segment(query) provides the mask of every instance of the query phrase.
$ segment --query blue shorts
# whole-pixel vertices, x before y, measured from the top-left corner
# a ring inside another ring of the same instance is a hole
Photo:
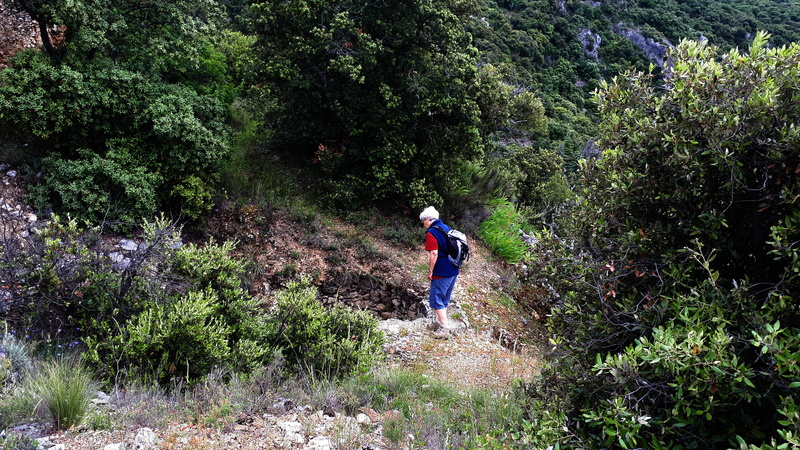
[[[432,309],[437,310],[446,308],[449,304],[456,280],[458,276],[440,278],[431,280],[430,287],[430,291],[429,304]]]

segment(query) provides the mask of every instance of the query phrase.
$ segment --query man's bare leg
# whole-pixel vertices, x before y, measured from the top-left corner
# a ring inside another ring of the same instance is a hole
[[[435,310],[438,319],[442,326],[446,328],[448,327],[448,321],[446,312],[446,308],[441,309]]]

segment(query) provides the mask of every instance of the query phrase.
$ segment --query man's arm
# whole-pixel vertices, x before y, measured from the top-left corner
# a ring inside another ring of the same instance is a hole
[[[429,253],[429,266],[428,279],[432,279],[433,277],[433,273],[434,267],[438,258],[438,249],[436,250],[431,250]]]

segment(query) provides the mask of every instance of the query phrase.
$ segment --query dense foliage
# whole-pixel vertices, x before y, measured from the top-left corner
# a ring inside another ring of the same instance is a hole
[[[575,247],[566,272],[563,303],[552,316],[556,345],[564,354],[527,393],[536,405],[559,404],[548,413],[532,410],[532,417],[542,428],[541,433],[564,443],[593,442],[624,447],[701,448],[797,443],[799,384],[800,316],[794,296],[798,288],[797,228],[800,162],[798,125],[800,45],[770,50],[760,34],[747,53],[723,52],[705,44],[685,40],[673,54],[676,66],[665,84],[655,83],[647,73],[630,72],[603,86],[597,95],[602,120],[601,159],[586,162],[584,201],[575,212],[582,245]]]
[[[534,145],[554,151],[564,158],[570,171],[577,169],[577,161],[583,156],[589,140],[597,137],[598,131],[593,121],[596,111],[590,97],[602,79],[608,79],[630,68],[647,71],[648,58],[660,66],[667,49],[683,39],[707,39],[719,48],[747,47],[759,29],[772,34],[772,44],[778,46],[800,40],[800,4],[796,1],[734,1],[702,0],[680,1],[668,0],[610,1],[488,0],[481,3],[479,14],[475,14],[468,26],[481,61],[496,66],[504,75],[506,82],[531,89],[543,102],[549,122],[547,133],[530,136]]]
[[[777,47],[800,41],[800,5],[797,1],[741,0],[695,0],[685,1],[663,0],[640,0],[632,4],[630,8],[615,8],[615,2],[610,2],[601,6],[600,13],[609,14],[610,18],[636,24],[655,38],[662,36],[671,42],[676,43],[685,38],[700,40],[706,39],[724,49],[735,47],[747,48],[758,31],[765,31],[771,34],[771,43]]]
[[[54,345],[85,349],[84,358],[109,382],[149,381],[164,384],[196,381],[218,367],[234,373],[247,373],[283,354],[287,362],[287,369],[298,372],[317,364],[319,373],[331,377],[338,377],[367,366],[378,353],[382,336],[376,329],[376,320],[362,313],[341,308],[327,312],[316,300],[316,290],[306,285],[288,292],[273,316],[264,315],[262,304],[244,289],[245,268],[242,262],[232,257],[233,243],[196,245],[180,243],[180,229],[162,219],[144,225],[143,240],[128,254],[104,249],[95,229],[84,230],[73,220],[62,222],[56,215],[51,222],[22,244],[10,241],[2,256],[0,279],[15,281],[12,287],[15,301],[27,306],[22,316],[14,320],[13,330],[26,330],[28,338],[48,338]],[[0,348],[12,364],[3,370],[6,382],[17,382],[26,360],[19,358],[15,339],[4,339]]]
[[[195,219],[209,209],[217,182],[217,168],[228,156],[228,106],[238,97],[268,138],[265,149],[315,169],[325,201],[336,206],[371,205],[417,207],[433,204],[462,204],[464,199],[506,197],[532,208],[549,222],[555,199],[564,198],[563,183],[546,187],[547,205],[529,191],[529,171],[550,166],[554,154],[570,175],[577,168],[579,158],[594,151],[591,141],[598,134],[590,93],[605,80],[630,67],[646,70],[648,57],[658,60],[671,42],[702,35],[721,48],[744,46],[759,28],[771,32],[776,45],[796,40],[797,3],[647,0],[638,2],[468,1],[402,2],[395,5],[363,1],[233,2],[118,2],[100,7],[83,1],[18,0],[10,2],[38,20],[45,51],[19,55],[0,78],[0,132],[6,146],[24,144],[29,166],[44,176],[30,197],[38,206],[125,228],[160,210],[171,210]],[[548,161],[531,166],[531,155],[538,153]],[[477,209],[472,206],[456,213],[465,216]]]
[[[517,392],[528,417],[506,438],[519,446],[702,448],[798,446],[800,422],[800,313],[797,307],[800,175],[800,45],[780,46],[799,40],[798,1],[642,0],[637,1],[459,0],[376,2],[357,0],[118,2],[103,4],[82,0],[10,0],[39,23],[44,49],[20,52],[0,74],[0,149],[15,148],[31,177],[30,198],[40,207],[124,230],[166,209],[197,219],[211,207],[219,164],[229,158],[229,109],[232,103],[258,121],[258,150],[312,171],[308,188],[337,209],[365,205],[406,209],[436,204],[461,218],[496,201],[493,215],[476,230],[502,259],[526,264],[521,292],[552,295],[553,364]],[[315,301],[313,287],[293,283],[267,315],[243,287],[243,264],[230,256],[234,244],[181,245],[177,231],[164,221],[144,224],[142,242],[129,257],[100,250],[100,232],[54,216],[21,244],[8,238],[0,259],[0,276],[9,295],[28,306],[14,324],[85,348],[87,360],[109,381],[144,380],[165,384],[197,380],[217,367],[245,373],[282,355],[292,371],[332,377],[360,372],[374,362],[382,341],[372,318],[339,308],[325,310]],[[28,362],[18,341],[3,335],[0,382],[12,386],[22,378]],[[545,223],[533,252],[517,238],[525,219]]]
[[[259,38],[255,48],[263,65],[259,74],[261,99],[259,105],[266,124],[272,131],[271,146],[277,151],[309,163],[313,161],[324,174],[325,194],[337,207],[369,203],[420,206],[441,203],[443,193],[453,188],[459,165],[481,156],[489,133],[508,122],[511,117],[531,128],[540,124],[541,106],[532,94],[504,88],[492,70],[477,68],[477,53],[463,24],[473,8],[472,2],[444,0],[389,3],[362,1],[310,1],[256,3],[250,6],[245,29]]]
[[[43,183],[32,191],[32,199],[42,208],[47,206],[98,223],[102,221],[124,228],[130,227],[164,209],[182,210],[192,218],[208,209],[214,184],[214,168],[227,154],[226,104],[237,94],[226,72],[224,58],[214,45],[219,15],[213,2],[153,2],[143,5],[136,2],[117,2],[100,7],[88,2],[15,2],[39,21],[43,30],[50,30],[48,52],[30,50],[18,55],[0,75],[0,138],[28,147],[28,164],[43,170]]]
[[[270,347],[281,353],[284,359],[295,372],[329,379],[368,371],[382,354],[383,334],[377,330],[377,319],[366,311],[353,310],[346,306],[338,304],[327,310],[317,299],[317,289],[305,280],[289,283],[288,288],[276,296],[276,303],[269,316],[269,329],[266,339]]]

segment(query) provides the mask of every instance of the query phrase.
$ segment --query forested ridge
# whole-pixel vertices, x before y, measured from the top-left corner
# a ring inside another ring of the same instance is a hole
[[[795,448],[800,446],[800,312],[797,304],[800,141],[800,1],[539,1],[413,0],[394,2],[354,0],[85,2],[81,0],[3,0],[36,22],[43,46],[16,53],[0,73],[0,162],[15,166],[41,219],[22,235],[5,231],[0,273],[6,328],[0,348],[3,428],[31,415],[26,385],[33,351],[14,338],[35,329],[49,350],[68,342],[81,349],[82,363],[107,385],[143,382],[174,389],[176,379],[190,388],[221,367],[234,377],[256,373],[280,359],[286,375],[338,381],[367,378],[382,349],[374,316],[344,308],[323,309],[315,301],[314,274],[302,270],[303,254],[279,273],[287,282],[266,315],[252,284],[266,269],[235,256],[236,241],[183,244],[181,230],[203,236],[206,220],[223,208],[266,227],[283,208],[314,238],[317,214],[383,227],[385,237],[411,249],[422,238],[414,223],[421,208],[436,205],[447,221],[485,243],[515,274],[507,294],[522,311],[534,311],[548,331],[548,360],[538,377],[509,386],[511,418],[498,429],[460,429],[458,417],[445,424],[463,448]],[[136,234],[142,242],[125,265],[97,249],[107,232]]]

